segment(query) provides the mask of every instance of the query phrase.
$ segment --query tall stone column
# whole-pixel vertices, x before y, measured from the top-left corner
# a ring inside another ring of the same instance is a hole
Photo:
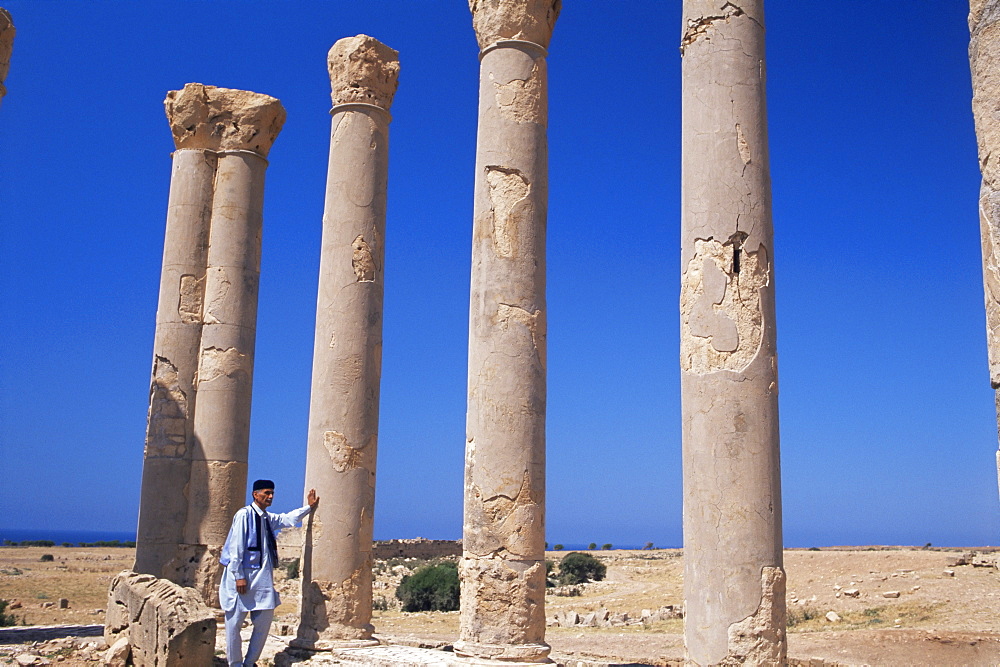
[[[974,115],[982,180],[979,203],[987,332],[988,358],[991,385],[995,391],[998,422],[998,439],[1000,439],[1000,122],[996,119],[1000,111],[1000,0],[971,0],[970,5],[969,25],[971,36],[969,52],[973,86],[972,106]],[[998,482],[1000,482],[1000,450],[997,454]]]
[[[786,653],[785,622],[785,575],[783,569],[771,204],[765,95],[765,54],[763,1],[684,0],[682,52],[682,168],[681,389],[683,442],[685,638],[688,660],[697,665],[734,664],[783,664]]]
[[[154,349],[154,359],[141,497],[135,570],[199,589],[208,604],[214,604],[221,570],[217,559],[235,511],[245,503],[250,408],[259,267],[265,158],[284,121],[285,113],[277,99],[251,92],[191,84],[168,94],[165,105],[177,149],[174,155]]]
[[[306,488],[316,488],[321,501],[307,523],[302,562],[301,616],[295,646],[321,650],[378,643],[372,639],[372,541],[381,366],[384,247],[387,186],[389,109],[398,84],[398,53],[365,34],[339,40],[329,51],[328,65],[332,88],[332,123],[323,227],[306,466]]]
[[[0,6],[0,103],[7,92],[4,83],[9,70],[10,62],[13,46],[13,42],[16,31],[10,13],[5,9]]]
[[[456,654],[473,658],[529,662],[547,662],[544,608],[545,582],[544,542],[546,368],[545,235],[547,208],[547,98],[546,51],[560,8],[560,0],[469,0],[480,49],[479,123],[475,180],[470,314],[469,366],[463,545],[460,567],[461,587],[460,639],[455,645]]]

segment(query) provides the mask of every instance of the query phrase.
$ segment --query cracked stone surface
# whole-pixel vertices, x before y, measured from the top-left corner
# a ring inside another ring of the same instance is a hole
[[[12,18],[8,10],[0,7],[0,100],[1,102],[6,93],[4,82],[9,71],[14,39],[16,31]]]
[[[245,503],[250,409],[257,308],[265,159],[284,119],[284,110],[275,98],[245,91],[190,84],[168,94],[165,106],[175,141],[160,286],[135,566],[135,570],[198,589],[208,604],[217,605],[218,554],[235,511]]]
[[[781,518],[771,206],[766,121],[763,8],[761,0],[735,2],[684,0],[682,30],[682,178],[681,381],[684,478],[685,640],[688,660],[693,664],[781,664],[786,653],[783,591]]]
[[[334,103],[323,226],[306,465],[306,488],[315,488],[322,501],[311,517],[303,547],[302,567],[304,592],[296,644],[303,647],[330,647],[372,638],[372,610],[371,549],[374,508],[381,368],[384,248],[388,163],[388,114],[369,107],[335,106],[357,101],[389,111],[399,68],[397,52],[369,37],[361,35],[340,40],[330,49],[329,66]]]
[[[534,43],[504,42],[484,51],[481,58],[479,119],[474,206],[463,553],[460,572],[463,593],[457,654],[472,658],[531,662],[545,659],[550,649],[545,642],[544,587],[545,421],[546,381],[545,226],[547,207],[547,92],[545,54],[539,46],[547,46],[559,7],[558,2],[502,0],[470,2],[474,26],[482,48],[494,46],[498,40],[521,40]]]
[[[473,18],[473,26],[481,49],[485,49],[500,40],[521,40],[533,42],[547,49],[561,6],[561,0],[469,0],[469,5]]]
[[[181,91],[169,91],[164,101],[165,108],[177,148],[194,148],[216,150],[250,150],[266,157],[286,118],[286,112],[278,100],[267,95],[247,91],[209,86],[198,83],[187,83]]]
[[[369,36],[363,34],[338,40],[328,52],[328,70],[332,86],[331,98],[334,106],[347,103],[367,103],[389,110],[398,85],[399,64],[398,52]]]

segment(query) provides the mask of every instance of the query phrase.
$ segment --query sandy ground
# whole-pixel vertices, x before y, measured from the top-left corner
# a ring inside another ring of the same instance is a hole
[[[1000,607],[1000,573],[995,567],[948,566],[961,551],[909,549],[868,550],[844,548],[818,551],[790,550],[784,554],[788,577],[789,653],[790,664],[837,665],[1000,665],[1000,629],[996,620]],[[12,663],[16,654],[31,653],[56,665],[98,665],[103,645],[93,626],[102,624],[107,587],[114,574],[131,566],[133,549],[41,547],[0,547],[0,596],[19,608],[7,609],[28,625],[68,624],[85,628],[15,636],[8,630],[0,630],[0,664]],[[607,580],[584,585],[578,597],[548,595],[545,608],[550,621],[560,612],[574,611],[582,615],[600,609],[629,616],[628,624],[616,627],[549,627],[546,636],[559,663],[604,663],[679,664],[683,657],[683,621],[676,619],[641,623],[642,611],[682,604],[682,555],[675,550],[593,552],[609,566]],[[394,595],[396,584],[422,562],[397,559],[376,564],[375,600],[388,608],[375,612],[376,633],[384,642],[433,647],[448,647],[458,634],[458,612],[400,613]],[[272,664],[269,657],[281,649],[296,627],[297,580],[280,582],[284,603],[278,610],[263,665]],[[547,557],[556,561],[566,554],[550,551]],[[827,612],[835,612],[841,620],[827,621]],[[53,554],[52,562],[40,561],[43,554]],[[68,608],[58,608],[61,597],[68,601]]]

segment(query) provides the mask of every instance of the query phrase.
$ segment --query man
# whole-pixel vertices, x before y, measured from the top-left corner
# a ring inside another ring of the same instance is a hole
[[[225,614],[227,660],[230,667],[252,667],[260,655],[267,637],[275,608],[281,603],[273,584],[273,571],[278,559],[274,530],[297,525],[319,502],[314,489],[310,489],[307,498],[307,505],[286,514],[274,514],[266,511],[273,501],[275,484],[270,480],[256,480],[252,488],[253,503],[237,511],[219,560],[225,567],[219,593],[221,607]],[[248,612],[251,617],[253,629],[245,660],[243,659],[240,629]]]

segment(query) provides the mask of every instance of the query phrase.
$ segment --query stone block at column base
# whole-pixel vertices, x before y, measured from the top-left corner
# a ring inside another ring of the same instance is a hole
[[[548,644],[540,643],[505,645],[478,643],[459,640],[454,645],[454,654],[466,660],[511,663],[521,663],[536,664],[553,662],[548,656],[551,649]]]
[[[166,578],[181,585],[195,589],[201,596],[206,605],[213,608],[220,608],[218,593],[222,575],[223,567],[219,561],[222,549],[222,545],[181,544],[176,546],[176,556],[165,566]]]
[[[319,652],[335,652],[342,649],[364,648],[380,645],[380,641],[374,638],[362,639],[326,639],[322,638],[314,639],[308,639],[300,637],[296,637],[288,645],[293,648]]]

